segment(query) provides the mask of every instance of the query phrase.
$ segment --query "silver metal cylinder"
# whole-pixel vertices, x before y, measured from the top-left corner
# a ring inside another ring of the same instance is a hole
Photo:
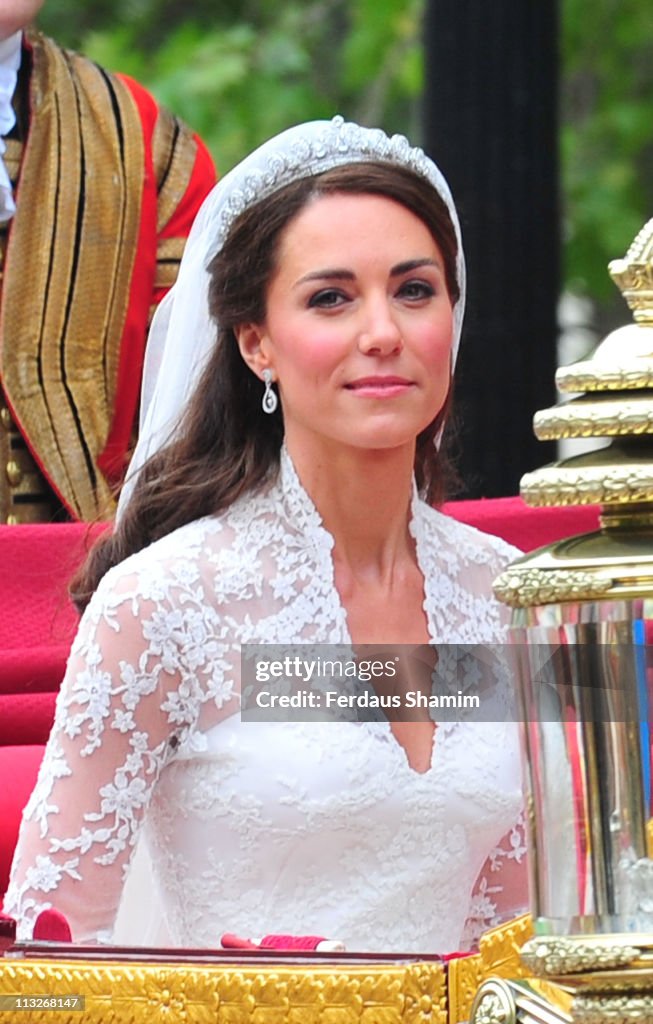
[[[522,704],[524,753],[531,852],[531,907],[539,934],[569,935],[582,933],[653,932],[653,860],[649,859],[648,824],[651,817],[651,746],[649,732],[650,706],[653,695],[653,645],[646,644],[649,630],[653,639],[653,599],[568,602],[514,609],[512,630]]]

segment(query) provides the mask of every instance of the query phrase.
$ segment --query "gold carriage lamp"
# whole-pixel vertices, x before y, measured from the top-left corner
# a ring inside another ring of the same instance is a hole
[[[609,270],[631,309],[634,322],[611,333],[588,359],[557,371],[557,384],[567,401],[536,414],[533,427],[539,439],[609,438],[608,446],[571,457],[526,475],[521,484],[522,498],[532,506],[600,504],[600,530],[566,539],[516,560],[495,582],[495,594],[512,608],[511,638],[515,652],[521,705],[531,863],[531,906],[535,936],[521,950],[522,964],[535,975],[572,993],[571,1020],[586,1022],[638,1020],[639,1024],[653,1024],[653,833],[651,828],[653,769],[653,218],[636,237],[624,259],[611,262]],[[485,984],[479,988],[471,1020],[493,1020],[479,1015],[499,998]],[[531,1018],[538,1021],[566,1019],[554,998],[549,1010]],[[520,1019],[516,1006],[502,1020]]]

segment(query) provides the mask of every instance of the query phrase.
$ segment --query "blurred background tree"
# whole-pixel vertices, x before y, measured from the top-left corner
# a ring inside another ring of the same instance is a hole
[[[222,174],[269,136],[298,121],[331,116],[336,112],[368,123],[381,122],[390,130],[418,134],[417,106],[422,80],[420,34],[423,0],[211,0],[99,0],[85,8],[74,0],[48,0],[38,22],[42,29],[64,43],[82,51],[111,70],[120,70],[135,77],[200,133],[209,146]]]
[[[48,0],[39,18],[40,27],[63,43],[81,50],[107,67],[133,75],[205,137],[222,174],[259,142],[290,124],[307,118],[330,116],[335,112],[420,139],[420,97],[423,79],[422,24],[425,0],[98,0],[84,6],[77,0]],[[625,319],[625,308],[605,269],[609,259],[622,255],[653,208],[653,62],[651,58],[651,16],[649,0],[595,0],[589,12],[586,0],[560,0],[561,32],[561,139],[565,289],[592,300],[596,326],[600,333]]]
[[[562,27],[561,126],[561,156],[563,177],[565,281],[568,291],[593,298],[600,335],[629,318],[626,306],[605,270],[609,259],[622,256],[645,221],[653,215],[653,61],[651,57],[653,22],[649,0],[597,0],[589,9],[585,0],[561,0]]]

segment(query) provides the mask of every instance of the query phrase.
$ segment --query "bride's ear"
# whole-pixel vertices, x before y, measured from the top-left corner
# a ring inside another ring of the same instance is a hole
[[[244,323],[233,328],[242,358],[252,371],[260,378],[264,369],[272,367],[267,352],[268,348],[266,331],[263,325],[251,323]]]

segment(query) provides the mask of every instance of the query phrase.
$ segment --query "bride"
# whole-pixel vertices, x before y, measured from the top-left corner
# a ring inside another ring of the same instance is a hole
[[[249,722],[240,715],[242,644],[395,645],[498,644],[506,628],[490,584],[516,552],[501,541],[449,519],[433,507],[442,499],[444,472],[439,443],[449,401],[464,306],[464,265],[456,212],[447,185],[432,161],[405,140],[336,119],[293,127],[262,146],[217,185],[196,220],[175,286],[157,315],[148,345],[141,433],[114,529],[94,551],[72,590],[84,612],[58,701],[56,719],[35,790],[25,812],[5,905],[27,937],[40,910],[52,906],[66,915],[76,941],[110,940],[126,873],[139,836],[146,842],[173,942],[216,947],[221,933],[314,932],[343,940],[349,950],[451,951],[469,944],[482,928],[524,908],[524,851],[517,825],[521,802],[518,744],[511,722],[436,721],[429,713],[371,721]]]

